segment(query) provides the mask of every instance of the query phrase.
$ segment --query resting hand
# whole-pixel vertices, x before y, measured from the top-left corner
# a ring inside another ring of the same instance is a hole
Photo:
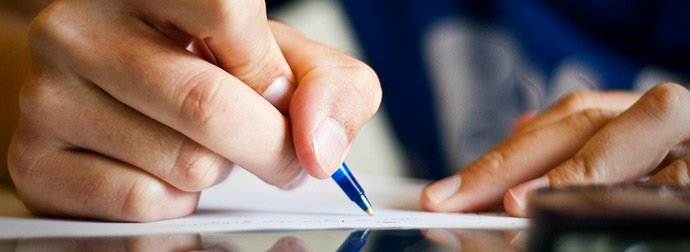
[[[375,74],[364,64],[332,49],[306,39],[287,26],[267,21],[263,1],[196,1],[66,0],[54,2],[35,19],[30,33],[33,67],[21,94],[21,119],[10,149],[9,168],[19,194],[29,209],[38,214],[79,217],[123,221],[147,221],[184,216],[194,211],[201,191],[227,178],[233,164],[245,168],[268,183],[286,189],[296,186],[307,173],[318,178],[327,178],[343,159],[359,129],[377,111],[381,92]]]
[[[516,216],[526,216],[526,200],[531,192],[542,187],[591,184],[609,184],[638,181],[652,174],[649,183],[689,184],[687,164],[690,159],[690,149],[688,143],[690,132],[687,127],[690,123],[690,91],[676,84],[660,84],[641,96],[629,93],[578,92],[567,97],[540,115],[518,126],[510,136],[482,157],[458,173],[429,186],[422,192],[422,202],[425,209],[433,211],[478,211],[498,206],[502,201],[507,213]]]

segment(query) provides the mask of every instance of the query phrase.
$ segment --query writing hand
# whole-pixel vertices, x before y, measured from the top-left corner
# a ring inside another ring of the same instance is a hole
[[[40,214],[123,221],[147,221],[184,216],[195,210],[200,191],[226,179],[234,163],[245,168],[268,183],[287,189],[297,186],[307,172],[318,178],[327,178],[342,160],[357,132],[379,107],[380,89],[375,75],[366,65],[332,49],[308,40],[288,27],[266,21],[263,1],[56,1],[37,17],[30,32],[33,67],[21,95],[21,119],[10,150],[9,168],[19,194],[29,209]],[[325,140],[337,148],[322,148]],[[185,50],[190,44],[196,53]]]

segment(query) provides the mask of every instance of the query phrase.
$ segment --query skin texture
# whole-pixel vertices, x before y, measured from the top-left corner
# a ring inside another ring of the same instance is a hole
[[[679,185],[689,185],[687,164],[690,159],[689,143],[690,133],[686,126],[690,121],[690,113],[687,109],[690,104],[690,92],[678,84],[662,83],[643,94],[613,92],[613,93],[584,91],[571,94],[552,107],[528,120],[520,120],[513,133],[489,152],[457,174],[428,186],[422,193],[422,204],[426,210],[455,212],[478,211],[502,204],[508,213],[514,216],[526,216],[528,198],[531,192],[541,187],[558,187],[568,185],[605,184],[636,181],[651,175],[647,183],[665,183]]]
[[[32,22],[28,35],[32,63],[19,96],[21,116],[9,150],[9,170],[19,195],[30,210],[37,214],[121,221],[151,221],[188,215],[195,209],[201,191],[224,180],[235,165],[253,173],[268,183],[284,189],[294,188],[308,175],[321,179],[328,178],[342,160],[359,130],[377,110],[381,99],[381,90],[375,73],[362,62],[304,37],[288,26],[267,20],[263,1],[196,1],[186,0],[164,1],[97,1],[65,0],[55,2],[43,10]]]

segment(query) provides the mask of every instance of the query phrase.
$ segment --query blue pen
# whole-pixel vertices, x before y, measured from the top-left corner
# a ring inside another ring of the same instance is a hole
[[[335,181],[341,188],[350,199],[354,202],[364,211],[372,217],[374,213],[370,203],[366,196],[365,197],[364,191],[349,170],[345,163],[343,162],[335,173],[331,176]]]
[[[365,230],[357,230],[352,232],[341,245],[335,252],[359,252],[362,248],[366,242],[366,240],[370,231],[369,228]]]

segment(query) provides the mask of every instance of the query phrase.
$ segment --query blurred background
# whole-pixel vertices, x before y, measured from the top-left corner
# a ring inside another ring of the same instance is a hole
[[[391,2],[383,0],[268,0],[269,17],[289,24],[310,38],[335,48],[367,63],[377,72],[383,91],[383,102],[380,111],[361,131],[346,160],[354,171],[375,174],[440,179],[458,171],[480,157],[508,135],[515,120],[522,115],[538,113],[566,95],[579,90],[623,90],[644,92],[660,82],[673,82],[688,86],[690,80],[690,32],[684,27],[690,20],[683,10],[690,9],[690,2],[673,0],[643,1],[547,0],[435,0],[425,1],[403,0]]]

